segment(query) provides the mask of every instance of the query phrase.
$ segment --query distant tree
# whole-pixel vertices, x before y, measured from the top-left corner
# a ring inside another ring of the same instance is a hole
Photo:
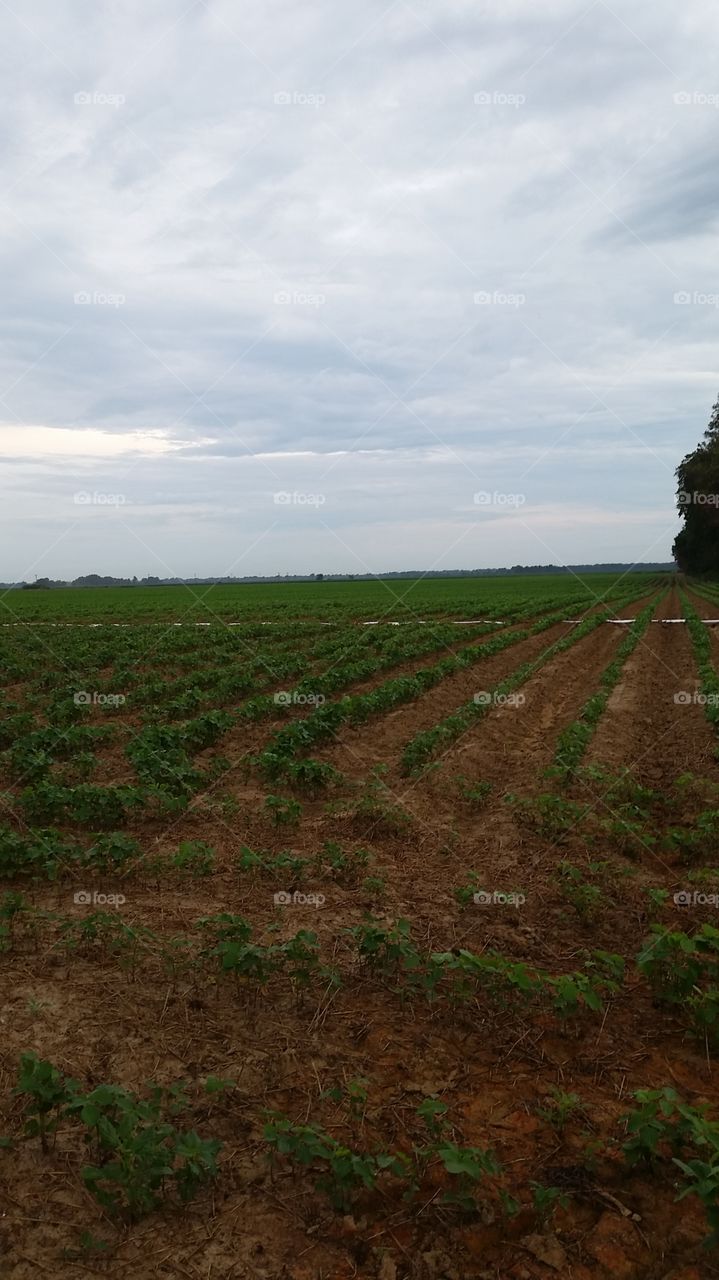
[[[696,448],[684,458],[677,469],[677,507],[684,523],[674,542],[673,553],[681,570],[695,574],[719,573],[719,399],[713,407],[710,419],[702,440]]]

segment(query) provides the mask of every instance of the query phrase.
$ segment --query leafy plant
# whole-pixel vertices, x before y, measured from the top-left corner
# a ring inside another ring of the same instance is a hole
[[[180,842],[179,848],[171,860],[171,865],[177,869],[190,872],[194,876],[202,877],[212,873],[215,861],[215,851],[212,846],[202,840],[185,840]]]
[[[460,775],[457,779],[457,785],[461,798],[469,804],[472,808],[480,809],[484,807],[492,790],[492,784],[487,781],[481,781],[473,783],[468,782],[464,776]]]
[[[551,1218],[558,1207],[566,1208],[569,1202],[566,1194],[559,1188],[555,1186],[548,1186],[535,1181],[531,1181],[533,1206],[541,1223],[546,1224]]]
[[[549,1100],[544,1108],[538,1108],[537,1114],[548,1122],[561,1133],[564,1129],[569,1119],[576,1113],[581,1112],[582,1108],[581,1100],[578,1094],[571,1092],[567,1092],[556,1086],[552,1088]]]
[[[150,1099],[142,1099],[116,1085],[100,1085],[89,1093],[77,1096],[67,1105],[67,1113],[78,1117],[92,1134],[98,1163],[83,1168],[82,1175],[85,1185],[105,1209],[116,1215],[126,1214],[132,1221],[153,1209],[163,1197],[167,1183],[173,1184],[183,1201],[190,1200],[203,1182],[217,1173],[216,1158],[221,1145],[217,1140],[200,1138],[194,1131],[179,1131],[163,1117],[160,1101],[164,1091],[153,1090]]]
[[[351,1207],[352,1197],[360,1187],[373,1189],[382,1166],[376,1157],[355,1152],[314,1126],[296,1124],[278,1113],[271,1113],[263,1131],[265,1140],[279,1155],[287,1156],[294,1162],[304,1167],[321,1164],[325,1172],[315,1181],[317,1188],[326,1191],[335,1209],[346,1211]]]
[[[14,1093],[26,1096],[25,1113],[25,1132],[30,1136],[39,1135],[43,1152],[48,1150],[47,1136],[57,1127],[65,1108],[75,1095],[76,1083],[67,1078],[47,1060],[40,1059],[33,1051],[21,1055],[18,1080]]]
[[[299,880],[303,875],[308,864],[308,860],[289,851],[282,851],[276,854],[268,852],[257,852],[243,845],[235,863],[238,870],[243,871],[255,871],[259,874],[268,874],[275,880],[281,880],[282,882]]]
[[[387,926],[369,916],[365,922],[348,930],[356,942],[360,956],[372,969],[386,976],[400,972],[411,973],[421,967],[421,957],[411,941],[411,932],[409,920],[401,919]]]
[[[434,1097],[426,1097],[416,1110],[416,1115],[424,1122],[432,1138],[438,1138],[445,1127],[448,1108],[446,1104]]]
[[[453,1143],[444,1142],[437,1146],[436,1152],[444,1168],[453,1180],[452,1189],[444,1194],[443,1201],[448,1204],[455,1204],[465,1211],[471,1212],[477,1209],[476,1198],[478,1186],[487,1175],[498,1175],[501,1171],[501,1167],[493,1153],[486,1149],[474,1147],[461,1147]]]
[[[560,843],[566,838],[570,831],[579,826],[588,811],[587,807],[550,792],[546,792],[534,797],[521,797],[514,794],[508,794],[505,799],[512,809],[516,822],[544,837]]]
[[[269,795],[265,798],[264,805],[265,810],[271,818],[275,826],[288,826],[297,827],[302,813],[302,805],[294,799],[275,795]]]
[[[587,881],[580,869],[564,860],[559,863],[560,892],[574,908],[577,914],[583,921],[588,922],[596,918],[602,901],[602,892],[600,887]]]
[[[322,850],[316,855],[315,864],[318,872],[328,875],[342,884],[352,885],[356,883],[372,858],[370,852],[363,848],[345,849],[339,842],[328,840],[323,845]]]

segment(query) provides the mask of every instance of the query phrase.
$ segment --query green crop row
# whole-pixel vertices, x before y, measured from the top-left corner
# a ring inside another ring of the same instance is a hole
[[[540,669],[560,653],[564,652],[604,623],[611,614],[610,610],[605,609],[587,617],[570,632],[550,646],[536,659],[526,662],[493,689],[490,698],[480,701],[472,699],[430,729],[418,733],[406,744],[402,756],[402,767],[406,773],[411,773],[425,766],[432,757],[448,747],[480,718],[486,714],[493,702],[515,692]],[[621,607],[637,596],[635,592],[617,604]],[[539,623],[527,634],[536,634],[542,629],[544,624]]]

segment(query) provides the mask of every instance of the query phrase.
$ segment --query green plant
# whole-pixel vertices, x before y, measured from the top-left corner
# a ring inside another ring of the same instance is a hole
[[[633,1095],[638,1106],[625,1117],[627,1136],[623,1149],[627,1161],[632,1165],[641,1160],[657,1161],[668,1156],[683,1175],[685,1185],[678,1199],[694,1193],[703,1205],[711,1233],[709,1244],[716,1244],[719,1239],[719,1124],[707,1116],[705,1107],[695,1107],[683,1101],[674,1089],[666,1088],[653,1090],[640,1090]]]
[[[436,1139],[440,1136],[446,1125],[447,1105],[434,1097],[426,1097],[416,1110],[417,1116],[423,1121],[432,1137]]]
[[[585,880],[582,871],[565,860],[559,863],[560,892],[574,908],[577,914],[583,921],[588,922],[597,917],[602,900],[602,892],[600,887]]]
[[[48,1151],[47,1135],[56,1128],[66,1106],[75,1097],[76,1083],[68,1079],[49,1061],[41,1059],[32,1051],[21,1055],[19,1076],[14,1092],[19,1095],[26,1095],[25,1113],[26,1117],[25,1131],[28,1136],[39,1136],[43,1153]]]
[[[379,897],[384,893],[386,886],[386,882],[383,877],[375,876],[368,876],[362,882],[362,888],[366,893],[372,897]]]
[[[236,1087],[236,1082],[230,1079],[208,1075],[204,1081],[203,1088],[206,1094],[211,1097],[228,1092]]]
[[[350,1207],[353,1195],[361,1187],[374,1188],[380,1167],[376,1157],[355,1152],[314,1126],[296,1124],[278,1113],[270,1113],[264,1132],[265,1141],[278,1153],[305,1167],[320,1163],[325,1170],[316,1181],[317,1188],[326,1191],[335,1209],[347,1211]]]
[[[573,829],[578,827],[588,812],[588,808],[551,792],[547,792],[535,797],[521,797],[514,794],[508,794],[505,799],[512,809],[515,821],[542,836],[558,843],[562,842]]]
[[[461,775],[457,778],[457,784],[460,796],[464,800],[472,807],[479,809],[484,807],[492,790],[492,784],[487,781],[481,781],[473,783],[469,783],[465,777]]]
[[[122,832],[112,832],[96,837],[92,845],[83,853],[81,861],[86,866],[108,873],[112,873],[122,870],[128,862],[141,856],[141,849],[139,843],[133,838]]]
[[[369,916],[364,923],[349,929],[348,933],[354,938],[361,958],[373,969],[385,976],[400,972],[411,973],[419,969],[421,964],[421,957],[411,941],[410,923],[405,919],[397,920],[394,925],[386,926]]]
[[[369,851],[363,848],[353,849],[345,849],[336,841],[326,840],[321,851],[316,855],[315,864],[318,873],[328,875],[342,884],[355,885],[361,874],[366,868],[371,859],[371,855]]]
[[[337,1103],[342,1103],[346,1098],[349,1108],[350,1114],[355,1121],[363,1118],[368,1096],[368,1080],[363,1077],[358,1077],[348,1080],[342,1085],[334,1085],[320,1093],[321,1098],[328,1098]]]
[[[354,815],[357,822],[366,829],[374,832],[392,835],[400,835],[407,831],[413,820],[409,812],[400,804],[396,802],[384,780],[387,769],[387,765],[377,765],[372,769],[354,809]]]
[[[719,929],[706,923],[693,935],[655,925],[637,958],[637,967],[650,982],[658,999],[671,1004],[682,1003],[697,989],[708,982],[713,986],[719,985]]]
[[[282,851],[276,854],[268,852],[257,852],[243,845],[235,863],[238,870],[243,871],[251,870],[263,874],[268,874],[275,880],[280,880],[284,883],[288,878],[293,881],[301,879],[309,861],[288,851]]]
[[[71,952],[80,952],[88,955],[100,951],[115,957],[133,972],[139,956],[157,942],[151,931],[142,926],[127,924],[116,911],[106,912],[98,910],[81,917],[62,921],[60,925],[60,936],[55,946]]]
[[[94,1236],[92,1232],[84,1230],[80,1233],[78,1248],[74,1249],[67,1247],[63,1248],[61,1256],[63,1260],[76,1261],[84,1261],[88,1259],[107,1259],[111,1251],[111,1244],[99,1237]]]
[[[264,805],[265,810],[271,818],[275,826],[288,826],[297,827],[302,813],[302,807],[299,802],[293,799],[274,795],[269,795],[265,798]]]
[[[173,855],[170,865],[180,870],[187,871],[198,877],[206,876],[212,873],[215,861],[215,851],[212,846],[201,840],[186,840],[180,842],[177,852]]]
[[[466,884],[461,886],[456,887],[453,891],[456,899],[460,907],[465,907],[472,903],[476,894],[481,890],[481,886],[479,882],[478,873],[471,871],[468,875],[468,880]]]
[[[535,1181],[531,1181],[533,1206],[541,1223],[546,1224],[551,1218],[558,1207],[566,1208],[569,1202],[567,1196],[557,1186],[548,1186]]]
[[[704,809],[693,818],[691,825],[671,828],[664,834],[662,843],[668,851],[678,853],[684,862],[690,863],[698,858],[715,857],[719,851],[719,808]]]
[[[284,971],[296,987],[306,986],[315,972],[331,978],[330,971],[323,969],[319,962],[317,934],[308,930],[301,930],[282,943],[264,945],[251,941],[252,927],[244,918],[227,913],[203,918],[196,923],[211,936],[203,951],[203,955],[217,958],[222,972],[235,974],[237,979],[242,978],[260,986],[264,985],[274,973]]]
[[[118,1086],[100,1085],[89,1093],[74,1097],[67,1107],[67,1113],[80,1119],[93,1136],[98,1164],[83,1167],[82,1175],[85,1185],[105,1209],[116,1215],[126,1214],[132,1221],[150,1211],[163,1197],[166,1183],[174,1184],[182,1200],[190,1200],[203,1181],[217,1174],[216,1158],[221,1145],[217,1140],[200,1138],[194,1131],[179,1131],[163,1117],[160,1101],[166,1091],[154,1088],[149,1099],[142,1099]]]
[[[551,1089],[550,1097],[545,1107],[537,1109],[537,1114],[549,1123],[561,1133],[564,1129],[568,1121],[574,1114],[582,1112],[582,1105],[580,1097],[575,1093],[565,1091],[556,1086]]]
[[[472,1212],[476,1210],[476,1197],[478,1185],[482,1182],[486,1175],[497,1175],[501,1173],[501,1167],[493,1153],[486,1149],[474,1147],[461,1147],[453,1143],[444,1142],[436,1147],[436,1153],[446,1171],[453,1180],[452,1189],[444,1194],[444,1203],[458,1205],[462,1210]]]

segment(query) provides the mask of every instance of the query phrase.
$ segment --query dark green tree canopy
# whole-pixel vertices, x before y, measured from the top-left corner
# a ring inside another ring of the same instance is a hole
[[[674,542],[673,551],[680,569],[691,574],[719,573],[719,399],[713,407],[708,426],[698,447],[685,457],[677,469],[677,506],[684,523]]]

